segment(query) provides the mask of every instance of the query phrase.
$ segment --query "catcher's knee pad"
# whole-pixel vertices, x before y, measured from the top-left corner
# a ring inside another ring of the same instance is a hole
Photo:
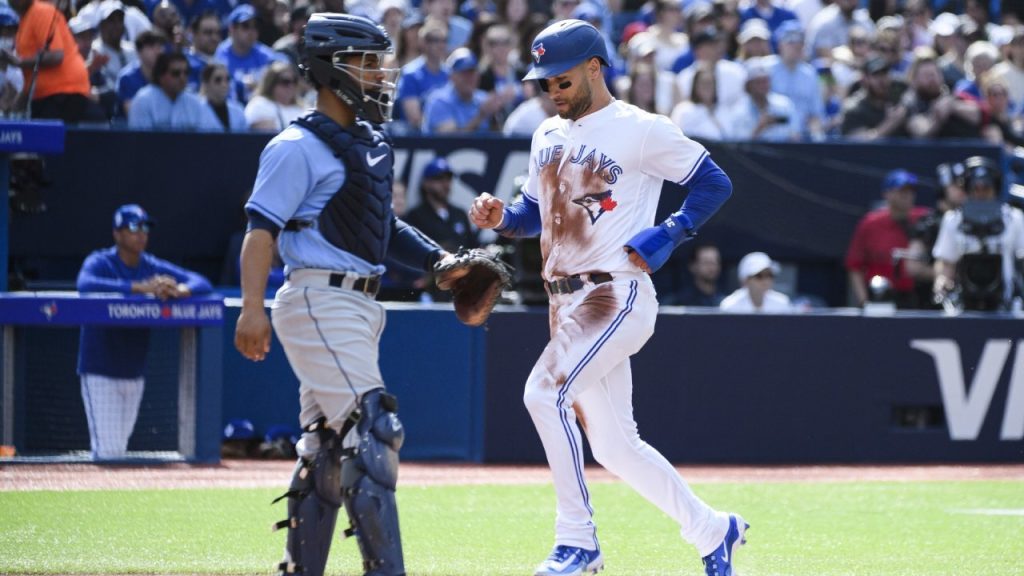
[[[342,491],[345,507],[352,525],[350,531],[356,535],[367,576],[396,576],[405,574],[395,494],[398,471],[398,452],[404,440],[404,430],[396,415],[397,403],[396,398],[379,389],[366,394],[361,401],[362,417],[358,424],[359,444],[353,456],[342,463]]]
[[[323,427],[323,419],[314,424],[320,436],[320,449],[310,458],[299,458],[287,493],[280,498],[288,498],[288,518],[274,525],[275,529],[288,528],[285,557],[279,566],[280,574],[300,573],[306,576],[321,576],[324,572],[339,509],[342,504],[341,471],[342,446],[341,439],[335,431]]]

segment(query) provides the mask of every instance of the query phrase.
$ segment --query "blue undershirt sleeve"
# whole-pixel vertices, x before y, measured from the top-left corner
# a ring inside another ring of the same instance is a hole
[[[538,203],[523,194],[520,200],[504,208],[502,224],[494,229],[498,234],[508,237],[532,237],[540,234],[542,223]]]
[[[276,238],[281,229],[278,225],[269,218],[257,210],[251,207],[246,210],[248,218],[247,232],[256,229],[260,229],[265,230],[270,233],[273,238]]]
[[[684,187],[688,193],[678,214],[685,216],[692,224],[693,230],[698,229],[711,218],[732,194],[732,183],[722,169],[708,156],[703,161],[693,176]]]
[[[414,269],[428,271],[432,270],[434,264],[439,258],[443,250],[439,245],[416,228],[395,217],[392,221],[391,239],[388,250],[388,256],[400,263]]]

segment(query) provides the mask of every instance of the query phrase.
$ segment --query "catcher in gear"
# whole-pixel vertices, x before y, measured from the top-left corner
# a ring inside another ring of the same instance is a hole
[[[460,249],[458,253],[448,256],[436,263],[434,269],[435,281],[439,289],[452,291],[455,314],[464,324],[476,327],[485,323],[504,288],[510,285],[513,271],[512,267],[485,249]]]
[[[324,573],[340,507],[344,507],[351,525],[344,533],[356,536],[367,576],[400,576],[405,570],[395,494],[404,429],[397,415],[398,399],[385,392],[378,361],[380,336],[385,324],[385,309],[376,301],[386,258],[426,271],[448,254],[436,242],[393,215],[392,198],[394,154],[390,140],[379,126],[390,119],[398,70],[382,67],[394,47],[385,30],[366,18],[340,14],[314,14],[308,21],[299,44],[302,69],[317,91],[317,110],[297,120],[268,143],[261,156],[253,192],[245,207],[250,222],[241,253],[243,306],[236,328],[235,345],[246,358],[260,362],[270,350],[271,326],[263,302],[275,241],[288,279],[275,296],[271,322],[299,382],[301,436],[296,445],[298,459],[287,493],[287,517],[274,526],[288,531],[280,572],[319,576]]]

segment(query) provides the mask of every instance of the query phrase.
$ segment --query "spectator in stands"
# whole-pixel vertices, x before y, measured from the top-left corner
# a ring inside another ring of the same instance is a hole
[[[712,5],[705,2],[693,2],[684,7],[683,12],[687,36],[690,44],[689,49],[679,56],[673,64],[671,70],[677,74],[693,64],[696,58],[695,47],[695,39],[703,32],[713,29],[717,32],[720,32],[716,24]],[[724,44],[720,54],[725,53]]]
[[[864,67],[859,90],[847,98],[843,104],[841,133],[848,138],[868,141],[893,137],[906,137],[905,124],[908,110],[900,103],[905,85],[895,83],[890,74],[889,63],[884,57],[876,56],[867,61]]]
[[[449,80],[447,84],[433,93],[426,102],[423,133],[460,133],[487,132],[501,127],[496,125],[494,117],[505,104],[505,97],[500,94],[490,94],[478,89],[479,80],[478,63],[476,58],[468,48],[459,48],[452,53],[446,61],[446,66],[449,71]]]
[[[117,111],[116,96],[119,73],[126,67],[135,62],[137,58],[134,46],[126,39],[124,22],[125,14],[124,6],[120,0],[102,0],[99,9],[99,35],[94,41],[91,48],[91,57],[93,62],[104,61],[98,77],[99,83],[92,81],[93,92],[98,95],[107,117],[113,117]]]
[[[850,29],[854,26],[858,25],[873,33],[875,26],[866,9],[858,8],[859,0],[835,0],[832,4],[822,9],[811,21],[807,28],[806,43],[806,48],[808,59],[819,57],[830,57],[832,49],[846,43]]]
[[[742,61],[751,58],[771,55],[773,51],[771,43],[771,33],[767,25],[763,20],[757,19],[751,19],[744,22],[738,36],[739,50],[738,48],[737,60]]]
[[[802,137],[818,141],[824,139],[824,104],[820,82],[816,69],[804,60],[804,34],[799,22],[794,18],[783,22],[774,33],[779,52],[779,57],[770,68],[772,91],[787,97],[793,102],[798,124],[802,127]]]
[[[231,78],[225,65],[219,62],[211,62],[202,69],[200,94],[208,109],[224,132],[245,132],[249,129],[244,110],[240,104],[228,98]]]
[[[399,55],[407,48],[403,45],[405,41],[402,32],[404,23],[409,14],[410,8],[407,0],[381,0],[377,5],[377,20],[386,30],[394,45],[394,55],[383,63],[386,67],[401,68],[402,64],[397,64]],[[291,29],[296,30],[301,29],[292,24]],[[280,50],[275,44],[275,50]]]
[[[77,370],[81,381],[81,391],[88,421],[92,457],[97,461],[125,458],[129,439],[136,421],[145,385],[144,376],[150,331],[146,328],[116,328],[96,326],[82,326]],[[77,279],[78,292],[120,293],[125,296],[142,295],[165,300],[205,294],[212,290],[210,283],[200,275],[155,257],[146,251],[152,221],[140,205],[131,204],[120,207],[114,214],[113,225],[114,246],[93,252],[85,259]]]
[[[181,15],[175,5],[168,0],[163,0],[154,7],[152,14],[152,20],[153,28],[161,31],[168,38],[170,50],[183,51],[187,48],[187,41]]]
[[[549,5],[552,16],[550,22],[555,22],[572,18],[572,12],[580,5],[582,0],[552,0]]]
[[[849,31],[847,43],[832,50],[831,59],[825,59],[824,62],[830,62],[830,69],[840,91],[845,96],[851,94],[857,90],[863,68],[870,57],[878,56],[871,53],[871,47],[872,37],[870,32],[859,26],[854,26]]]
[[[8,3],[19,15],[20,21],[15,46],[16,53],[6,50],[0,53],[0,60],[21,69],[26,80],[26,89],[33,84],[31,78],[38,61],[38,74],[35,80],[33,94],[22,93],[17,108],[31,96],[32,118],[59,119],[69,123],[76,123],[86,118],[89,111],[90,84],[87,69],[65,18],[51,3],[35,0],[12,0]]]
[[[938,64],[942,72],[944,81],[948,88],[952,90],[960,79],[964,78],[964,57],[968,45],[967,34],[973,25],[967,26],[954,15],[947,12],[941,14],[935,19],[933,32],[936,49],[939,55]]]
[[[466,209],[451,205],[450,198],[454,174],[445,157],[437,157],[424,167],[420,182],[421,203],[408,211],[404,217],[404,221],[418,229],[441,245],[445,250],[454,253],[461,247],[470,248],[478,247],[479,242],[477,233],[469,224]]]
[[[248,3],[254,8],[256,19],[257,39],[260,43],[271,47],[283,34],[282,30],[276,24],[275,18],[276,0],[252,0]]]
[[[249,4],[239,4],[228,16],[229,36],[215,50],[215,58],[226,63],[233,78],[242,83],[245,88],[244,101],[248,101],[267,67],[274,61],[285,60],[285,56],[276,53],[269,47],[257,41],[256,15],[254,9]]]
[[[914,138],[978,138],[980,133],[981,111],[975,103],[958,99],[950,93],[944,82],[933,52],[929,49],[917,49],[909,72],[910,88],[904,96],[902,103],[908,110],[907,132]]]
[[[1008,47],[1008,57],[994,66],[991,71],[992,77],[1004,81],[1009,91],[1009,108],[1016,113],[1020,113],[1024,108],[1024,26],[1018,25],[1013,27],[1013,34]]]
[[[191,72],[189,82],[191,86],[199,86],[201,82],[200,75],[207,64],[215,58],[216,49],[222,40],[220,18],[213,10],[201,13],[190,25],[191,43],[185,53],[189,61]]]
[[[883,57],[887,60],[893,73],[898,76],[905,75],[910,63],[909,43],[906,32],[904,20],[897,16],[885,16],[878,21],[876,33],[871,48],[874,53]]]
[[[721,311],[733,313],[791,313],[793,309],[788,296],[773,289],[775,276],[779,273],[779,266],[765,252],[753,252],[744,256],[739,263],[737,272],[741,287],[723,299],[720,305]]]
[[[14,110],[18,94],[24,89],[24,77],[21,69],[0,60],[0,114],[7,115],[11,114]],[[18,15],[9,6],[0,6],[0,50],[9,51],[13,50],[19,24]]]
[[[638,33],[631,38],[629,42],[652,42],[654,47],[654,65],[660,70],[671,70],[673,65],[678,58],[688,51],[689,42],[686,34],[680,31],[683,22],[682,13],[682,4],[677,0],[655,0],[653,4],[654,8],[654,23],[644,31]]]
[[[289,15],[288,24],[288,33],[280,37],[272,46],[273,51],[286,55],[294,66],[299,66],[298,42],[301,37],[303,28],[313,12],[310,6],[306,5],[292,9]],[[390,37],[394,40],[402,38],[400,28]],[[395,67],[392,62],[388,67]],[[396,55],[400,49],[396,48]],[[397,47],[400,42],[396,42]]]
[[[423,130],[423,115],[427,98],[435,91],[445,86],[448,81],[448,70],[443,66],[446,54],[447,30],[442,22],[435,20],[429,20],[420,28],[418,39],[421,46],[422,55],[405,65],[399,80],[396,98],[396,123],[401,122],[407,130],[415,133]]]
[[[505,121],[501,131],[507,136],[515,136],[530,137],[544,120],[554,115],[557,111],[555,106],[547,94],[538,91],[538,93],[525,101],[515,108]]]
[[[505,103],[503,107],[495,116],[496,126],[500,127],[508,116],[524,99],[523,85],[520,79],[526,73],[512,66],[510,55],[512,47],[512,34],[505,24],[496,24],[489,27],[483,37],[482,45],[483,49],[480,61],[480,72],[479,88],[484,91],[499,94]]]
[[[982,100],[980,81],[981,76],[988,72],[995,65],[999,58],[999,51],[991,42],[979,41],[971,44],[966,51],[964,61],[964,69],[965,77],[954,86],[953,93],[959,99],[977,103]]]
[[[983,98],[981,105],[986,112],[985,116],[986,122],[982,129],[982,134],[985,139],[995,144],[1005,145],[1008,154],[1012,154],[1015,146],[1024,146],[1024,131],[1022,133],[1021,118],[1012,114],[1009,102],[1009,88],[1004,80],[995,78],[989,74],[982,77]]]
[[[656,104],[657,71],[651,64],[641,63],[632,68],[628,74],[625,91],[617,94],[624,101],[652,113],[661,113]]]
[[[914,205],[918,177],[905,170],[894,170],[887,174],[882,184],[882,196],[886,205],[870,212],[860,220],[850,241],[845,260],[849,284],[855,305],[862,306],[868,301],[868,284],[874,276],[881,276],[889,281],[897,308],[915,308],[919,306],[913,278],[905,269],[903,256],[897,259],[908,247],[912,233],[919,220],[928,214],[928,209]]]
[[[154,82],[141,89],[133,100],[128,112],[128,128],[138,130],[220,130],[220,126],[210,122],[212,116],[206,110],[206,105],[195,95],[185,91],[189,70],[187,58],[179,52],[161,53],[154,64],[153,73]]]
[[[298,98],[298,76],[294,68],[287,62],[273,62],[262,77],[255,96],[249,101],[245,108],[245,117],[250,129],[257,131],[266,131],[279,132],[304,113],[304,109]]]
[[[445,54],[449,54],[458,48],[466,45],[469,41],[473,26],[469,20],[455,13],[455,0],[422,0],[421,9],[426,20],[435,19],[447,26],[447,41]]]
[[[700,31],[695,36],[691,37],[691,44],[695,59],[693,64],[683,70],[677,75],[676,84],[682,99],[690,99],[694,76],[698,68],[702,66],[714,68],[719,97],[725,107],[732,107],[743,97],[743,87],[746,76],[743,65],[722,58],[724,48],[723,39],[717,29],[708,28]]]
[[[724,140],[730,137],[731,121],[730,111],[721,103],[718,94],[715,75],[710,66],[705,64],[699,67],[693,78],[693,84],[691,88],[691,99],[680,102],[671,113],[672,120],[691,138],[711,140]]]
[[[772,0],[754,0],[747,8],[740,13],[741,23],[742,24],[755,19],[759,19],[767,24],[772,36],[778,39],[777,31],[783,23],[791,21],[799,22],[795,13],[781,5],[781,2],[776,2]],[[800,25],[801,31],[804,27]]]
[[[717,246],[709,243],[699,243],[690,251],[688,261],[688,269],[690,273],[690,282],[680,293],[675,303],[679,305],[690,306],[719,307],[725,296],[719,286],[721,271],[721,255]]]
[[[120,72],[118,80],[118,97],[119,109],[118,116],[127,116],[132,101],[140,90],[153,80],[153,69],[158,57],[165,52],[166,38],[159,30],[149,30],[140,34],[135,42],[138,60]]]
[[[921,46],[932,46],[933,39],[929,31],[929,26],[931,22],[931,10],[927,0],[907,0],[904,6],[903,15],[906,20],[907,34],[910,43],[909,51]]]
[[[801,131],[794,105],[790,99],[771,90],[770,57],[750,59],[746,61],[747,78],[746,83],[746,93],[739,102],[733,105],[729,113],[728,128],[733,138],[751,140],[794,141],[799,139]],[[719,94],[723,93],[719,83]]]

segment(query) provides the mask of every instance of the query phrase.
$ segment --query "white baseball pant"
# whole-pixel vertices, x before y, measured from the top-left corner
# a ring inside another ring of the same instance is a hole
[[[136,422],[144,389],[144,378],[119,379],[93,374],[80,374],[81,392],[88,422],[92,458],[99,460],[125,458],[128,442]]]
[[[640,438],[633,416],[630,359],[652,335],[658,310],[654,287],[646,274],[617,273],[612,281],[597,285],[589,283],[575,293],[550,296],[551,338],[527,380],[524,400],[541,438],[552,474],[557,498],[556,544],[594,549],[599,547],[588,488],[584,477],[582,439],[576,421],[585,429],[595,460],[680,524],[682,537],[696,547],[702,557],[712,552],[722,541],[728,529],[728,515],[715,511],[697,497],[664,456]]]

